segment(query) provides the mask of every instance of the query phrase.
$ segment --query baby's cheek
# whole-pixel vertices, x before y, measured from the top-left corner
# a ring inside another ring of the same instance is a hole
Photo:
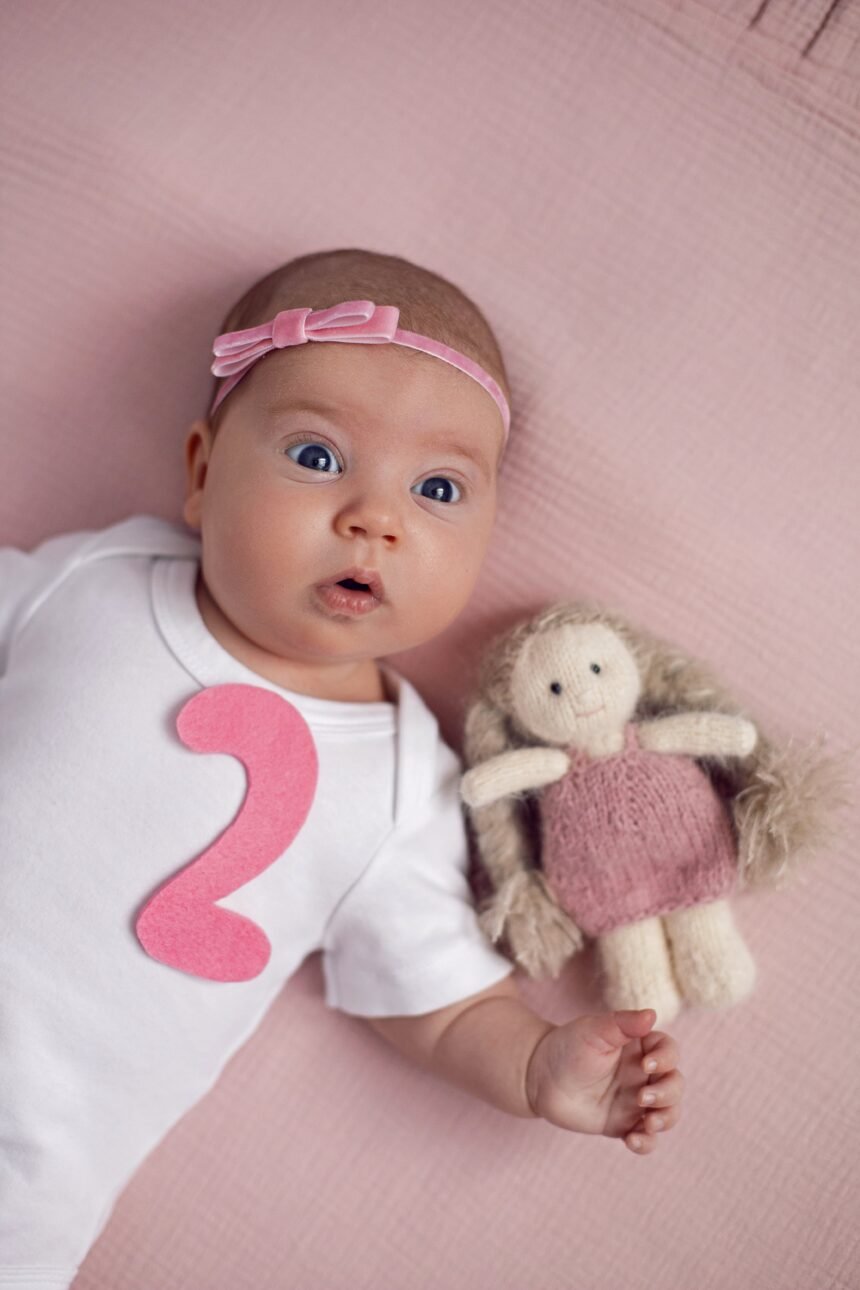
[[[428,607],[440,625],[438,631],[454,618],[468,604],[481,567],[480,560],[466,541],[453,546],[442,561],[434,562],[428,597]]]

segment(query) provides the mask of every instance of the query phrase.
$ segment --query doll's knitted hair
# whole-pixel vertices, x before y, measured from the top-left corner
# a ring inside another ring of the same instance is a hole
[[[737,835],[740,887],[780,886],[837,831],[834,817],[847,798],[847,773],[843,761],[821,753],[821,740],[802,746],[790,741],[782,747],[764,736],[757,722],[760,737],[754,751],[743,760],[712,757],[698,759],[729,807]],[[484,654],[479,673],[478,695],[467,710],[464,734],[464,758],[469,767],[507,750],[542,742],[519,725],[514,714],[511,685],[514,668],[525,643],[538,634],[566,625],[603,624],[616,632],[631,651],[639,669],[642,689],[634,720],[690,711],[711,711],[743,716],[741,707],[706,665],[595,604],[560,602],[499,636]],[[534,830],[523,802],[508,798],[472,811],[471,820],[480,852],[495,886],[518,870],[536,866]]]

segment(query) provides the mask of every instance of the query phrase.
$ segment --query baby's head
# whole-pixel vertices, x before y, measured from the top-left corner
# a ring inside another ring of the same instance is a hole
[[[212,608],[251,649],[295,669],[296,687],[313,692],[316,677],[356,674],[368,661],[418,645],[442,631],[464,608],[478,575],[495,516],[497,472],[505,440],[503,417],[496,400],[478,380],[432,354],[395,344],[327,343],[306,343],[272,351],[253,365],[208,419],[193,422],[186,443],[187,492],[183,518],[202,534],[202,591]],[[503,361],[492,331],[476,306],[453,284],[405,260],[359,249],[303,256],[256,283],[228,313],[220,332],[240,331],[270,321],[281,311],[302,308],[321,310],[347,300],[367,300],[399,308],[398,328],[437,340],[475,362],[511,400]],[[365,610],[342,589],[323,591],[353,569],[357,581],[381,580],[381,597],[364,597]]]

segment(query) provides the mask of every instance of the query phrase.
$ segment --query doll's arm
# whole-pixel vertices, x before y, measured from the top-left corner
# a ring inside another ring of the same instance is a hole
[[[687,712],[643,722],[638,727],[639,742],[642,747],[651,751],[694,756],[745,757],[754,749],[758,735],[753,724],[742,717],[712,712]]]
[[[506,752],[491,758],[467,771],[462,778],[460,788],[461,796],[467,805],[474,808],[488,805],[506,796],[536,789],[561,778],[569,768],[569,758],[563,750],[549,747],[529,747]]]

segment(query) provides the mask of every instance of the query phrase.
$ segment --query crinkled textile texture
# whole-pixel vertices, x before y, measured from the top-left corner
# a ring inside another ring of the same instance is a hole
[[[29,546],[54,533],[104,525],[136,512],[180,516],[184,431],[208,407],[210,346],[228,306],[255,279],[293,255],[351,244],[401,254],[441,271],[475,296],[499,334],[513,382],[514,426],[503,470],[499,528],[472,605],[438,642],[395,660],[439,712],[454,740],[477,652],[490,633],[554,598],[592,596],[710,661],[769,731],[856,743],[857,712],[860,258],[860,2],[853,0],[527,0],[523,3],[311,2],[43,0],[3,11],[3,426],[0,432],[0,542]],[[310,959],[212,1091],[143,1164],[81,1270],[76,1290],[358,1290],[363,1287],[523,1290],[677,1290],[837,1290],[856,1284],[858,1256],[849,1185],[858,1157],[856,1009],[858,884],[855,832],[790,890],[739,897],[735,916],[760,970],[754,997],[729,1013],[684,1012],[675,1024],[687,1086],[683,1118],[653,1156],[639,1160],[618,1143],[511,1118],[412,1067],[361,1021],[324,1008],[318,959]],[[524,984],[529,1000],[558,1021],[600,1004],[588,953],[554,982]]]

